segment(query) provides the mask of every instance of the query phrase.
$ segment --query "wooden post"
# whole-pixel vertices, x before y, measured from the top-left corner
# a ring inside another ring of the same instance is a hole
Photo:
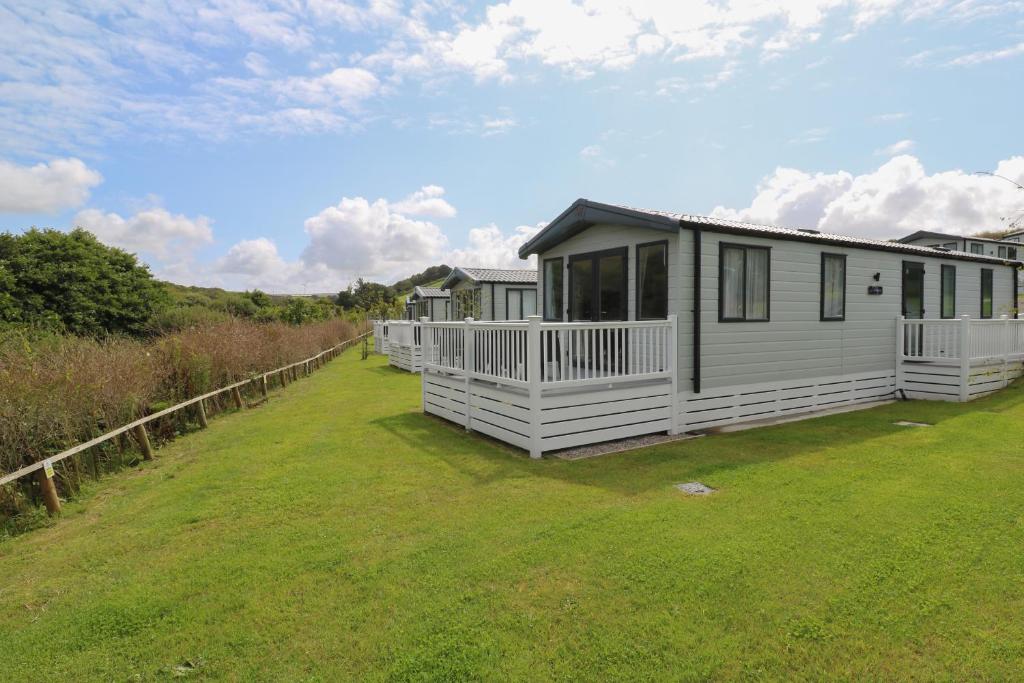
[[[153,460],[153,452],[144,423],[136,426],[132,430],[137,441],[143,456],[144,460],[149,461]]]
[[[464,369],[465,411],[465,428],[468,432],[472,430],[471,403],[471,373],[475,363],[475,356],[473,342],[472,317],[468,317],[464,319]]]
[[[37,478],[47,512],[51,516],[58,515],[61,510],[61,504],[52,478],[48,477],[42,467],[37,472]]]
[[[904,353],[905,319],[902,315],[896,318],[895,331],[896,342],[895,355],[895,387],[897,394],[904,390],[904,361],[903,357]]]
[[[532,459],[542,458],[541,420],[541,366],[540,362],[541,340],[541,316],[528,316],[526,365],[527,377],[529,388],[530,442],[529,454]]]
[[[669,327],[668,360],[668,369],[670,373],[672,397],[671,402],[670,435],[675,435],[679,433],[679,420],[678,407],[679,403],[678,390],[678,370],[677,372],[678,358],[677,327],[677,316],[673,314],[668,316]]]
[[[263,398],[268,398],[268,384],[267,375],[262,375],[259,381],[261,394]]]
[[[196,403],[197,408],[199,423],[202,429],[208,428],[208,420],[204,403],[204,400],[200,399]]]
[[[960,320],[960,347],[959,351],[960,359],[959,398],[960,402],[967,402],[969,399],[969,388],[971,361],[970,355],[971,351],[971,323],[970,318],[967,314],[963,314]]]
[[[231,395],[235,405],[238,410],[243,409],[243,401],[238,386],[231,388]]]
[[[421,338],[422,367],[421,370],[421,407],[423,412],[426,412],[426,399],[427,393],[426,389],[427,365],[432,359],[433,353],[431,342],[432,342],[430,330],[424,326],[429,322],[429,317],[421,317],[420,320],[422,333]]]
[[[1011,339],[1010,335],[1012,331],[1010,327],[1010,320],[1008,314],[1002,314],[1000,317],[1003,323],[1001,327],[1003,332],[1002,337],[1003,352],[1002,355],[1002,385],[1005,389],[1009,384],[1008,373],[1009,356],[1011,347]]]

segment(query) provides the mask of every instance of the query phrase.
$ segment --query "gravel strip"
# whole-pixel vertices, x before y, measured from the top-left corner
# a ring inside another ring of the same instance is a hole
[[[682,434],[676,435],[654,434],[649,435],[599,443],[548,453],[549,456],[567,460],[577,460],[620,452],[627,451],[668,442],[699,438],[700,435]]]

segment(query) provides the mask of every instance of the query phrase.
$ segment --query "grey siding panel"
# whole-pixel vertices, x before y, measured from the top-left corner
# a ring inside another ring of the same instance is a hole
[[[702,364],[702,388],[711,389],[761,382],[768,382],[895,369],[895,321],[901,314],[902,262],[907,261],[925,263],[925,317],[938,318],[940,314],[940,267],[944,262],[957,268],[956,315],[980,316],[980,271],[982,267],[994,269],[994,316],[1012,311],[1012,279],[1010,267],[934,257],[703,231],[701,292]],[[669,313],[678,315],[678,362],[680,391],[692,390],[693,268],[693,232],[687,229],[675,235],[653,230],[598,224],[539,255],[538,298],[542,303],[544,259],[628,246],[629,250],[628,298],[630,319],[635,319],[635,257],[637,244],[669,239]],[[766,323],[719,323],[718,318],[718,269],[719,243],[724,242],[771,247],[771,321]],[[846,321],[820,321],[820,262],[822,252],[847,255]],[[868,285],[882,285],[883,295],[867,295]],[[568,303],[568,277],[563,279],[563,298]]]

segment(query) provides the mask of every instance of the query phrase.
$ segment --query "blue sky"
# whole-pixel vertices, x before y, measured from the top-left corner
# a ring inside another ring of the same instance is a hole
[[[985,168],[1024,183],[1020,122],[1024,101],[1024,2],[974,0],[840,0],[696,2],[526,1],[465,5],[443,1],[203,0],[179,8],[148,0],[82,3],[18,0],[0,5],[0,227],[17,232],[30,226],[87,227],[107,242],[137,252],[161,276],[178,282],[295,292],[337,290],[359,276],[392,280],[436,263],[517,267],[515,247],[579,195],[609,202],[884,237],[925,229],[965,232],[999,228],[1024,209],[1024,193],[1000,180],[970,174]]]

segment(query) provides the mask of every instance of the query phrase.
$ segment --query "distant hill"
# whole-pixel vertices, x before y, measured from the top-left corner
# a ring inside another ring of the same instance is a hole
[[[442,281],[451,273],[452,268],[444,264],[430,267],[422,272],[396,282],[390,287],[395,291],[396,295],[410,295],[416,286],[439,286]]]

